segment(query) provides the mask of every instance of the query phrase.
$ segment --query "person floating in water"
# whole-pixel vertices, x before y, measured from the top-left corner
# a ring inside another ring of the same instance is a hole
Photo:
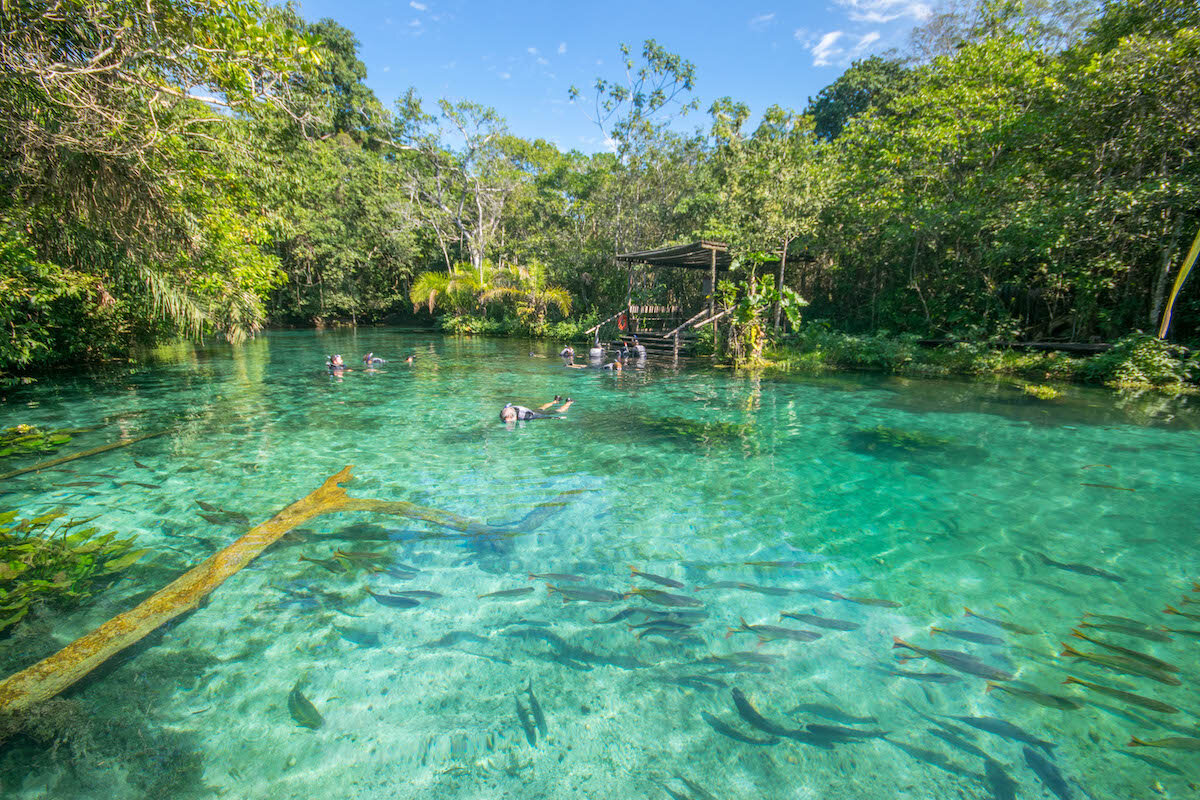
[[[540,406],[538,410],[544,411],[555,404],[563,402],[560,395],[555,395],[553,400],[547,403]]]
[[[335,354],[327,357],[326,367],[333,371],[345,371],[345,366],[343,358],[340,354]]]
[[[616,359],[612,362],[603,366],[603,369],[607,370],[611,370],[615,372],[619,372],[623,369],[624,355],[619,354]]]
[[[632,350],[633,354],[636,358],[641,359],[646,357],[646,347],[640,343],[636,335],[633,335],[633,346]]]
[[[602,359],[604,355],[604,350],[599,339],[598,332],[597,330],[593,344],[588,354],[589,356],[589,360],[597,361]]]
[[[507,423],[518,421],[526,421],[536,419],[547,419],[551,418],[555,419],[562,418],[555,415],[547,415],[522,406],[516,406],[511,403],[507,403],[500,413],[500,420]]]
[[[568,343],[559,354],[563,359],[564,365],[569,366],[573,365],[575,354],[574,348]]]
[[[368,366],[375,366],[387,363],[384,359],[377,357],[372,353],[369,353],[362,358],[363,362]]]
[[[405,359],[405,363],[410,364],[414,363],[415,361],[415,354],[411,354]]]

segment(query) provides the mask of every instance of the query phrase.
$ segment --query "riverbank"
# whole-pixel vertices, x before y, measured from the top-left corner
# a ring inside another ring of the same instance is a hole
[[[1048,384],[1079,383],[1123,389],[1149,389],[1170,393],[1200,392],[1200,355],[1145,334],[1133,334],[1118,341],[1108,352],[1091,356],[1073,356],[1055,352],[1018,351],[983,342],[963,342],[936,348],[922,346],[917,335],[849,334],[810,324],[764,352],[764,367],[775,372],[816,374],[834,371],[866,370],[913,377],[1006,376],[1027,382],[1026,392],[1034,396],[1053,396],[1055,389]]]

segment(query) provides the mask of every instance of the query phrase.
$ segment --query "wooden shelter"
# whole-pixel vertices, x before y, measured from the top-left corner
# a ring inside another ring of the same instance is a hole
[[[670,350],[677,356],[681,345],[692,338],[687,331],[711,322],[716,324],[715,291],[718,272],[728,272],[733,262],[726,243],[702,240],[690,243],[616,255],[616,263],[629,265],[631,271],[630,288],[632,294],[632,271],[635,266],[682,268],[706,272],[706,306],[681,324],[677,324],[683,316],[683,309],[669,306],[632,305],[630,294],[626,299],[626,307],[591,329],[587,333],[595,332],[603,325],[614,320],[622,320],[627,324],[622,330],[622,339],[635,334],[648,349]]]

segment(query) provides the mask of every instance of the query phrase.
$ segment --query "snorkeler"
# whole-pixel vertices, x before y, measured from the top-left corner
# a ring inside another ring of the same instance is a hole
[[[634,356],[639,359],[646,357],[646,347],[640,343],[636,335],[634,335],[633,338],[633,348],[632,348]]]
[[[511,403],[507,403],[500,413],[500,418],[502,422],[526,421],[536,419],[561,418],[554,415],[543,414],[522,406],[515,406]]]
[[[415,354],[411,354],[413,355],[410,355],[406,358],[404,363],[411,364],[415,362]]]
[[[593,345],[589,351],[588,355],[590,360],[599,360],[603,358],[604,354],[604,350],[601,345],[597,330],[594,340]]]
[[[340,371],[345,370],[345,366],[343,358],[340,354],[336,354],[327,357],[326,367],[333,371]]]
[[[369,353],[362,358],[364,364],[371,366],[386,363],[384,359],[377,357],[375,357],[373,353]]]
[[[575,354],[575,352],[572,346],[567,344],[560,353],[560,355],[563,359],[564,365],[569,366],[573,365]]]
[[[606,370],[611,370],[619,373],[623,367],[624,355],[618,355],[618,357],[612,362],[601,367]]]
[[[544,404],[539,407],[539,410],[543,411],[556,404],[563,402],[561,396],[556,394],[551,402]]]

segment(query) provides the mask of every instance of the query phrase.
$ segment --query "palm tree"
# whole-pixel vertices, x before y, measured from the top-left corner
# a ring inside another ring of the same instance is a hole
[[[512,265],[493,277],[493,283],[500,284],[482,292],[479,296],[480,305],[501,299],[511,300],[514,304],[517,315],[522,324],[534,332],[540,332],[544,326],[549,307],[554,306],[563,317],[570,313],[572,300],[569,292],[563,288],[546,285],[546,268],[540,261],[534,260],[525,265]]]

